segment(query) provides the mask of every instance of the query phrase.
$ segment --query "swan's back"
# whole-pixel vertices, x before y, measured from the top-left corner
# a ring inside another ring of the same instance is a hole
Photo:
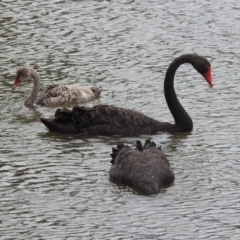
[[[171,184],[175,178],[174,173],[167,159],[162,152],[160,147],[156,148],[156,144],[147,139],[143,147],[140,141],[137,141],[137,146],[135,150],[123,144],[117,146],[117,150],[113,148],[112,159],[112,165],[109,173],[110,179],[119,183],[128,185],[133,187],[145,194],[149,195],[158,193],[160,188],[167,185]]]
[[[66,108],[58,109],[55,113],[55,118],[39,118],[42,122],[50,131],[57,132],[74,134],[89,135],[93,135],[112,136],[116,135],[127,136],[136,136],[142,134],[154,134],[160,130],[167,131],[168,126],[172,126],[167,123],[162,123],[155,120],[141,113],[134,110],[117,107],[109,105],[98,105],[91,107],[80,107],[76,105],[71,110]]]
[[[102,89],[102,87],[98,87],[88,88],[83,86],[71,85],[62,85],[54,84],[49,87],[43,92],[39,95],[36,101],[36,104],[50,106],[67,104],[84,103],[95,99],[99,97],[101,93]]]

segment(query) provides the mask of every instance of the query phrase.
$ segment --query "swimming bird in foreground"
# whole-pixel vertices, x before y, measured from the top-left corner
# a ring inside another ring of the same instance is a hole
[[[142,134],[155,134],[158,132],[168,132],[172,133],[177,132],[185,132],[192,131],[193,127],[193,123],[191,118],[180,103],[176,95],[174,87],[174,77],[176,72],[180,65],[187,63],[191,64],[195,70],[201,74],[211,87],[214,85],[211,77],[211,66],[206,58],[193,54],[185,54],[175,59],[169,66],[165,75],[164,90],[166,101],[175,122],[174,124],[165,122],[161,122],[134,110],[108,105],[98,105],[91,107],[84,107],[74,106],[72,110],[65,108],[57,110],[54,118],[39,118],[42,122],[50,131],[64,133],[84,135],[90,135],[94,136],[99,135],[112,136],[116,135],[123,136],[136,136]]]
[[[40,93],[40,78],[37,72],[33,68],[25,66],[18,68],[14,82],[12,88],[14,90],[26,79],[32,78],[34,83],[33,88],[30,94],[24,103],[25,106],[32,107],[34,104],[48,106],[58,106],[67,104],[71,104],[84,103],[95,99],[99,97],[102,91],[102,87],[94,87],[90,88],[82,86],[74,85],[64,85],[54,84],[50,86],[44,91]]]
[[[141,141],[137,141],[136,149],[132,149],[126,145],[122,144],[117,145],[117,149],[113,148],[111,156],[112,158],[112,164],[111,168],[109,172],[110,180],[123,184],[128,185],[134,188],[144,194],[148,195],[157,194],[161,188],[170,184],[174,182],[175,176],[173,171],[166,157],[162,152],[160,147],[156,147],[156,144],[152,141],[146,140],[143,147]]]

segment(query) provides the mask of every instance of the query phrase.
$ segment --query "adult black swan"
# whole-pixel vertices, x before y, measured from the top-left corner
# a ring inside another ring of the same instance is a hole
[[[175,178],[174,173],[167,159],[162,152],[160,147],[157,148],[155,143],[147,139],[143,147],[141,142],[137,140],[137,146],[135,150],[123,144],[118,145],[116,150],[114,147],[111,154],[112,160],[112,165],[109,174],[111,180],[119,183],[131,186],[142,193],[148,195],[157,194],[161,188],[170,184],[173,183]]]
[[[32,107],[34,104],[46,106],[57,106],[69,104],[74,104],[87,102],[95,99],[99,97],[101,93],[102,87],[95,87],[89,88],[84,86],[74,85],[66,85],[54,84],[50,86],[44,91],[40,93],[40,78],[37,72],[33,68],[24,66],[19,68],[18,68],[14,82],[12,88],[14,90],[25,80],[29,78],[33,78],[33,87],[30,94],[27,98],[24,103],[25,106]]]
[[[57,109],[54,118],[46,119],[48,118],[40,118],[42,122],[50,131],[64,133],[88,135],[100,135],[111,136],[115,135],[126,136],[136,136],[142,134],[154,134],[158,132],[182,132],[191,131],[193,128],[192,120],[180,103],[176,95],[174,88],[174,76],[179,66],[185,63],[189,63],[203,76],[210,86],[213,86],[211,75],[211,66],[206,58],[193,54],[185,54],[175,59],[170,65],[167,70],[164,83],[164,90],[166,101],[176,123],[174,124],[158,121],[134,110],[117,107],[109,105],[97,105],[93,107],[84,107],[74,106],[72,110],[64,108],[62,109]]]

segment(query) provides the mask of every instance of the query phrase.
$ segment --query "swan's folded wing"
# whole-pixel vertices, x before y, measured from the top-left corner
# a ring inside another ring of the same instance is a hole
[[[74,106],[72,110],[69,110],[65,108],[56,110],[55,119],[41,119],[44,124],[48,127],[50,131],[55,131],[60,132],[81,134],[88,135],[100,135],[111,136],[115,135],[128,136],[135,136],[141,134],[154,134],[157,130],[157,124],[159,124],[157,121],[142,114],[133,110],[127,109],[106,105],[97,105],[93,107],[84,107]]]
[[[126,127],[143,128],[152,125],[155,120],[145,115],[133,110],[129,109],[121,108],[109,105],[97,105],[91,108],[81,107],[74,107],[73,111],[74,113],[73,118],[76,124],[79,128],[86,127],[104,125],[113,126]]]
[[[53,84],[47,88],[44,92],[40,93],[36,101],[36,104],[43,105],[54,105],[61,104],[68,101],[69,96],[70,98],[68,91],[67,92],[68,88],[66,86],[55,84]],[[60,97],[61,95],[62,100],[60,99],[57,100],[57,104],[54,100],[54,98]]]

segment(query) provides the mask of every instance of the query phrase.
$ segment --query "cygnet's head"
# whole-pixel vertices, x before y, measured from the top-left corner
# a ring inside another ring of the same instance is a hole
[[[31,76],[32,70],[31,68],[27,67],[23,66],[25,67],[22,67],[18,68],[17,73],[16,71],[16,75],[12,88],[12,90],[15,90],[16,86],[17,88],[21,83],[22,82],[27,79]]]

